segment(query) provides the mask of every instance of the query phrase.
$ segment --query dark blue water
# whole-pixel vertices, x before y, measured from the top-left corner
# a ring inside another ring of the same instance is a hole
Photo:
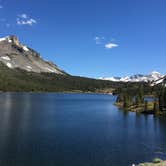
[[[128,166],[132,164],[151,160],[155,157],[166,159],[166,119],[155,117],[151,115],[146,116],[133,113],[128,113],[117,109],[113,104],[116,98],[110,95],[74,94],[47,94],[9,93],[3,94],[0,94],[0,165],[5,166],[90,166]]]

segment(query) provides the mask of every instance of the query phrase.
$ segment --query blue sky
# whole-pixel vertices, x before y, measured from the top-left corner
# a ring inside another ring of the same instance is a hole
[[[0,35],[1,37],[12,34],[17,35],[21,41],[41,53],[42,57],[52,61],[70,74],[90,77],[111,76],[124,76],[130,74],[142,73],[143,74],[156,70],[162,73],[166,73],[166,17],[166,0],[40,0],[0,0]]]

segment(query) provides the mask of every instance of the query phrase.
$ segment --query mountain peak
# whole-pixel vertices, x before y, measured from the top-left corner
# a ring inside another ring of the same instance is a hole
[[[60,69],[53,63],[49,63],[43,59],[42,58],[39,53],[23,44],[19,41],[19,38],[15,35],[11,35],[3,38],[0,38],[0,62],[1,62],[11,69],[18,68],[28,71],[39,73],[43,72],[50,73],[62,74],[66,74],[65,72]]]
[[[17,36],[13,35],[11,35],[6,38],[11,41],[13,44],[20,45],[20,42]]]
[[[162,74],[157,71],[153,71],[152,70],[151,75],[160,75]]]
[[[0,38],[0,42],[4,41],[8,41],[10,43],[14,43],[12,44],[19,45],[20,43],[18,37],[15,35],[11,35],[9,36],[5,36],[7,37]]]

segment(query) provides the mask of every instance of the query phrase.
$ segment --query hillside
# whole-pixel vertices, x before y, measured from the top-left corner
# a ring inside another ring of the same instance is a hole
[[[42,73],[28,72],[19,68],[13,69],[8,68],[7,66],[2,63],[0,63],[0,91],[36,91],[65,92],[69,91],[88,92],[88,91],[92,92],[96,92],[100,90],[111,88],[116,88],[121,85],[121,83],[117,84],[109,81],[105,81],[86,78],[74,76],[66,75],[62,75],[54,73]]]

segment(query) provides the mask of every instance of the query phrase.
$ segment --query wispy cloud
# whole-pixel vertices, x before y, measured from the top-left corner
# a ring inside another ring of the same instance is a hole
[[[17,26],[18,25],[27,25],[31,26],[38,23],[37,22],[34,18],[29,17],[27,14],[20,14],[22,15],[18,15],[16,19]]]
[[[110,49],[120,46],[118,44],[114,43],[115,39],[113,38],[109,40],[107,38],[103,37],[96,36],[94,39],[96,44],[98,45],[99,45],[99,44],[104,46],[102,47],[108,48],[106,49]]]
[[[96,36],[94,39],[97,45],[98,44],[102,44],[105,39],[106,38],[102,37]]]
[[[4,8],[2,7],[4,6],[0,5],[0,9]]]
[[[110,49],[118,47],[119,45],[115,43],[107,43],[106,45],[105,43],[105,48]]]

